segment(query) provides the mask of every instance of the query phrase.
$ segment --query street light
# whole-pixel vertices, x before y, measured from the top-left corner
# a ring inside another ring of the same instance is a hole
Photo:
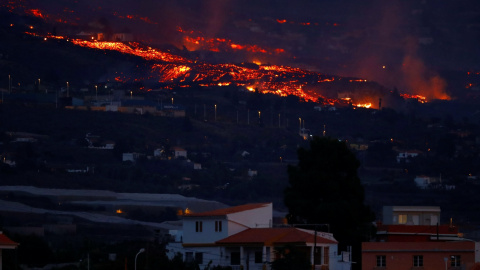
[[[144,248],[141,248],[137,254],[136,253],[135,260],[135,270],[138,268],[136,268],[137,264],[136,261],[137,263],[137,258],[139,254],[143,253],[145,250]]]
[[[99,86],[95,85],[96,93],[96,102],[98,102],[98,87]]]
[[[217,118],[216,116],[217,114],[217,105],[216,104],[214,105],[215,109],[215,118],[214,118],[216,122]]]
[[[66,82],[67,88],[67,97],[69,97],[69,82],[68,81]]]

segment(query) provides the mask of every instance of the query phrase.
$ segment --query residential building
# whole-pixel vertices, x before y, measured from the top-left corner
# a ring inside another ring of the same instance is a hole
[[[442,186],[442,181],[441,177],[432,177],[423,175],[421,176],[416,176],[414,180],[416,186],[422,189],[428,189],[433,188],[431,189],[437,188],[441,188]]]
[[[185,148],[177,147],[173,147],[174,155],[175,158],[181,158],[179,157],[187,158],[187,150],[183,149]]]
[[[440,220],[440,215],[441,209],[437,206],[383,206],[383,224],[388,225],[404,224],[409,225],[436,225]]]
[[[402,269],[431,270],[445,269],[450,270],[470,269],[474,264],[480,260],[480,246],[478,242],[463,238],[463,234],[459,233],[458,228],[452,224],[439,225],[440,217],[440,208],[433,206],[384,206],[383,211],[383,222],[377,223],[377,233],[375,241],[362,243],[362,270],[369,270],[398,270]]]
[[[398,154],[396,158],[397,162],[398,163],[399,163],[403,162],[408,163],[414,158],[420,155],[423,152],[416,150],[406,150],[404,151],[398,151]]]
[[[291,227],[273,227],[272,203],[256,203],[221,209],[207,212],[187,214],[183,216],[183,230],[175,232],[174,236],[177,241],[167,244],[168,257],[180,256],[186,261],[196,261],[203,270],[207,265],[216,266],[228,266],[234,269],[269,269],[271,264],[279,255],[275,249],[289,245],[294,246],[304,253],[311,263],[316,265],[315,269],[350,269],[351,265],[349,261],[342,261],[342,257],[337,254],[338,243],[330,233],[320,232]]]

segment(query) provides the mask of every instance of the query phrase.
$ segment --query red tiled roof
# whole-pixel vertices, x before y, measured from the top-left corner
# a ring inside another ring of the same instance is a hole
[[[191,213],[184,216],[186,217],[194,217],[215,216],[224,216],[228,214],[236,213],[250,210],[263,207],[271,203],[254,203],[252,204],[248,204],[227,208],[219,209],[211,211],[204,212],[198,213]]]
[[[257,244],[266,245],[277,244],[298,243],[303,244],[315,242],[314,232],[295,228],[251,228],[218,241],[215,243],[222,245],[245,244]],[[335,244],[338,242],[332,238],[322,237],[323,232],[317,232],[316,243],[331,244]]]
[[[8,246],[12,246],[10,247],[14,248],[19,245],[15,242],[10,239],[5,235],[2,233],[0,233],[0,246],[4,246],[2,247]]]

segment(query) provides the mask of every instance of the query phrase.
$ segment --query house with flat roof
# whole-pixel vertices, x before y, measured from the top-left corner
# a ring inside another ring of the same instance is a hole
[[[362,243],[362,270],[398,270],[402,269],[429,270],[445,269],[450,270],[471,269],[475,263],[480,262],[480,243],[464,238],[457,228],[453,223],[440,225],[440,207],[432,206],[384,206],[383,211],[383,222],[378,222],[376,237],[374,241]]]

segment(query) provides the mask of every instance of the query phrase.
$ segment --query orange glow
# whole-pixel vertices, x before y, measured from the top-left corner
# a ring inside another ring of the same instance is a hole
[[[239,44],[235,43],[231,40],[223,38],[206,38],[200,35],[202,33],[196,33],[196,37],[192,37],[195,33],[194,31],[187,31],[181,28],[182,27],[177,27],[177,31],[186,34],[183,38],[183,45],[189,50],[207,50],[215,52],[228,51],[236,51],[241,50],[253,53],[272,54],[281,54],[285,53],[285,50],[281,48],[264,48],[257,45]]]
[[[121,214],[124,212],[120,209],[117,209],[116,212],[117,214]]]
[[[277,19],[277,22],[281,24],[283,24],[287,22],[284,18],[283,20]]]
[[[401,96],[405,99],[417,99],[417,101],[421,103],[425,103],[427,102],[427,98],[425,96],[417,95],[413,95],[402,93],[404,94],[400,94],[400,96]]]
[[[366,103],[364,104],[356,104],[353,106],[364,108],[370,108],[372,107],[372,103]]]
[[[97,41],[90,41],[77,39],[73,39],[72,42],[76,45],[95,49],[106,50],[113,50],[121,52],[126,54],[130,54],[138,56],[143,58],[147,60],[159,60],[167,62],[176,62],[185,63],[189,61],[182,57],[159,51],[150,47],[141,47],[139,43],[133,42],[125,43],[119,42]]]
[[[280,96],[297,96],[301,101],[310,102],[318,102],[324,105],[349,104],[355,108],[372,108],[371,99],[364,99],[360,102],[354,101],[350,98],[336,99],[324,97],[316,91],[320,84],[341,80],[341,78],[328,76],[315,72],[286,66],[270,65],[263,65],[258,61],[253,61],[258,67],[247,67],[243,65],[227,64],[210,64],[198,61],[194,61],[134,42],[125,43],[121,42],[93,41],[88,40],[72,39],[71,41],[74,45],[100,50],[112,50],[131,55],[135,55],[149,61],[150,73],[142,77],[131,78],[120,72],[115,74],[110,80],[120,82],[140,82],[144,80],[154,80],[165,84],[162,89],[173,89],[177,87],[190,87],[195,85],[205,87],[232,86],[243,86],[246,90],[266,94],[274,94]],[[400,94],[405,99],[416,99],[422,103],[427,102],[427,98],[419,95]],[[67,39],[66,37],[49,35],[43,38]],[[348,80],[352,83],[362,83],[367,81],[363,79]],[[223,39],[215,39],[220,42],[230,42]],[[152,91],[149,89],[139,89],[143,91]],[[29,33],[33,35],[38,36],[37,34]]]
[[[45,19],[45,17],[39,9],[31,9],[26,12],[36,17],[40,18]]]

